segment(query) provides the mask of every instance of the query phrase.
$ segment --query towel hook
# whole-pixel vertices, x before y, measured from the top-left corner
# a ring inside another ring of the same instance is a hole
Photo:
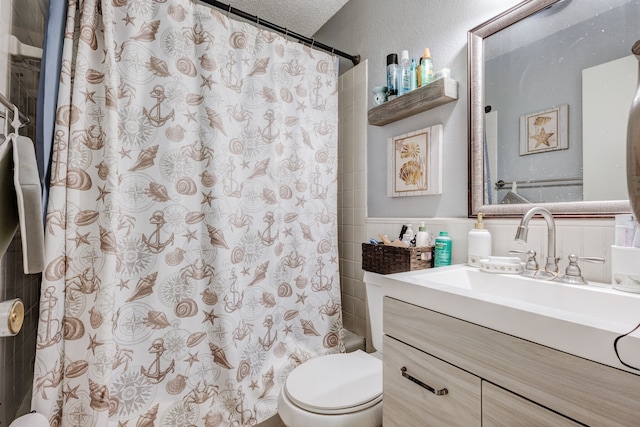
[[[20,115],[18,107],[14,105],[13,108],[13,120],[11,124],[14,129],[14,132],[17,136],[19,128],[24,124],[20,121]]]

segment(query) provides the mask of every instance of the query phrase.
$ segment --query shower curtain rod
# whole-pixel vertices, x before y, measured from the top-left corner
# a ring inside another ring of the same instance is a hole
[[[302,42],[308,43],[312,48],[314,47],[320,49],[350,60],[355,65],[359,64],[361,59],[360,55],[351,55],[324,44],[316,41],[312,38],[309,38],[267,21],[263,20],[256,16],[235,8],[228,4],[223,3],[216,0],[198,0],[209,5],[223,10],[227,12],[256,23],[257,24],[278,32],[297,39]]]
[[[8,100],[1,92],[0,94],[0,103],[12,112],[13,112],[16,107],[13,103]],[[18,112],[20,122],[24,125],[28,125],[31,121],[29,117],[25,115],[21,112]]]

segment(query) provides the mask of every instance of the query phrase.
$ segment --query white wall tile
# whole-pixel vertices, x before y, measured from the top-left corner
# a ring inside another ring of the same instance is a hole
[[[363,288],[361,262],[361,244],[366,234],[366,227],[364,223],[366,215],[366,114],[367,62],[364,63],[344,73],[340,78],[341,92],[339,96],[340,121],[339,142],[339,215],[339,246],[343,303],[343,326],[362,336],[366,334],[366,308],[363,298],[354,298],[358,289]]]

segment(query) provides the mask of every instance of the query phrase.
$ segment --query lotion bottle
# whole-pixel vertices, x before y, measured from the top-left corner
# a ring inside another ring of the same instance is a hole
[[[452,253],[452,239],[448,236],[448,232],[444,231],[440,231],[439,235],[435,241],[435,246],[434,267],[438,267],[447,266],[451,265]]]
[[[427,231],[424,221],[423,223],[422,221],[418,229],[418,233],[416,235],[416,247],[426,247],[430,246],[431,242],[431,236],[429,231]]]
[[[414,238],[414,234],[411,223],[406,225],[407,228],[402,238],[402,242],[406,244],[407,246],[411,246],[411,242]]]
[[[433,63],[430,54],[429,48],[425,48],[424,51],[421,63],[421,80],[422,78],[421,85],[423,86],[432,82],[434,78]]]
[[[491,254],[492,239],[489,231],[485,228],[485,224],[482,221],[482,213],[479,213],[477,221],[473,229],[470,230],[468,234],[468,252],[467,265],[474,267],[480,267],[479,263],[481,259],[487,259]]]

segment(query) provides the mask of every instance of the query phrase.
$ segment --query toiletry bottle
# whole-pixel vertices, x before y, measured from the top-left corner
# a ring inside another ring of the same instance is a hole
[[[410,92],[410,62],[409,55],[407,50],[403,50],[401,54],[401,58],[400,65],[398,72],[398,84],[397,86],[398,96]]]
[[[408,246],[412,246],[411,242],[414,238],[414,232],[411,224],[407,224],[406,226],[407,228],[402,238],[402,242],[406,244]]]
[[[441,231],[435,241],[435,246],[434,267],[438,267],[447,266],[451,265],[452,253],[452,239],[448,236],[448,232]]]
[[[411,58],[410,73],[410,90],[414,90],[417,89],[417,68],[415,60],[415,58]]]
[[[398,55],[394,53],[387,55],[387,80],[388,96],[388,100],[394,99],[398,95],[396,86],[398,78],[397,76],[398,72]]]
[[[430,54],[429,48],[425,48],[424,51],[421,64],[421,78],[422,80],[421,85],[425,85],[433,81],[433,63]]]
[[[431,233],[427,230],[424,222],[421,222],[421,223],[418,229],[418,233],[416,235],[416,247],[426,247],[430,246],[431,242]]]
[[[474,267],[480,267],[479,260],[488,258],[491,254],[492,239],[489,231],[485,227],[484,223],[482,223],[482,213],[479,213],[477,221],[473,229],[470,230],[468,234],[468,252],[467,265]]]

